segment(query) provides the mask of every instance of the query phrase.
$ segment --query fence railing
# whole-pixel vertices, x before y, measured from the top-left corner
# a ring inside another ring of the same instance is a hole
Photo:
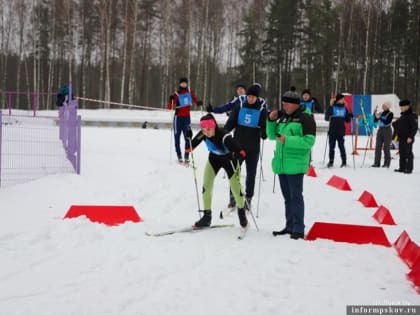
[[[27,182],[47,175],[59,173],[80,173],[81,129],[81,118],[77,114],[77,100],[65,101],[58,111],[58,116],[52,117],[34,115],[28,115],[20,110],[13,114],[10,109],[8,115],[0,110],[0,187]]]
[[[5,99],[7,104],[8,114],[10,115],[12,114],[12,110],[14,107],[14,98],[16,98],[19,96],[25,96],[28,100],[30,104],[28,104],[28,109],[30,108],[33,116],[36,116],[38,110],[40,99],[40,97],[51,96],[55,96],[56,94],[57,93],[49,92],[26,91],[6,91],[0,90],[0,95],[2,95]]]

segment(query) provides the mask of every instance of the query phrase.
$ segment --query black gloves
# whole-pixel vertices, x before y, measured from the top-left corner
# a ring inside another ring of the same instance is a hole
[[[209,113],[213,112],[213,106],[210,104],[209,103],[206,107],[206,111]]]
[[[203,104],[203,102],[201,100],[197,102],[197,106],[202,106]]]

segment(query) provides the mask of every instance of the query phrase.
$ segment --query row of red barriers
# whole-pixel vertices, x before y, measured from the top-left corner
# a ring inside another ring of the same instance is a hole
[[[314,240],[318,238],[333,240],[339,242],[345,242],[359,244],[373,244],[392,247],[382,227],[378,226],[371,226],[344,224],[321,222],[315,222],[306,236],[305,240]],[[411,240],[407,232],[403,231],[393,245],[396,249],[399,256],[407,265],[411,269],[407,275],[407,279],[412,282],[418,294],[420,294],[420,246]],[[364,191],[358,199],[363,206],[369,208],[378,208],[372,217],[380,224],[392,225],[396,224],[389,209],[382,205],[378,206],[375,197],[369,191]],[[343,191],[352,191],[351,187],[346,179],[333,175],[326,184]],[[318,177],[315,170],[312,165],[307,174],[309,177]]]
[[[407,273],[407,279],[412,282],[418,293],[420,294],[420,247],[413,241],[411,239],[406,231],[403,231],[396,241],[395,240],[394,246],[399,256],[407,265],[410,269],[410,272]]]
[[[370,244],[381,245],[387,247],[392,247],[382,227],[380,226],[372,226],[345,224],[322,222],[315,222],[306,236],[305,240],[327,239],[339,242],[343,242],[359,244]],[[137,222],[142,222],[143,220],[137,213],[133,206],[72,205],[66,214],[64,218],[72,218],[84,215],[93,222],[97,222],[112,226],[124,223],[128,221]],[[420,295],[420,248],[416,243],[411,240],[405,230],[393,244],[396,249],[399,256],[407,265],[410,269],[407,277],[414,285],[416,290]],[[371,208],[378,207],[377,211],[374,213],[373,218],[380,224],[396,225],[389,209],[383,206],[378,206],[374,196],[365,190],[361,195],[358,200],[364,207]],[[327,183],[329,185],[343,191],[351,191],[351,188],[346,179],[334,175]],[[315,170],[312,165],[308,172],[307,176],[317,177]]]

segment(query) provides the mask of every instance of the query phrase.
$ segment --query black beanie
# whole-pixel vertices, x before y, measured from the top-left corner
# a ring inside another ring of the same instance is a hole
[[[183,83],[184,82],[188,83],[188,79],[185,77],[181,77],[179,80],[179,84]]]
[[[338,93],[335,98],[335,102],[338,102],[339,100],[344,98],[346,96],[342,95],[344,94]]]
[[[252,95],[258,97],[259,97],[260,87],[259,87],[256,85],[252,85],[249,87],[248,88],[246,92],[247,95]]]
[[[301,100],[300,101],[300,96],[294,91],[288,91],[284,93],[282,97],[282,102],[297,104],[299,105]]]
[[[410,105],[410,101],[406,99],[405,100],[401,100],[399,103],[399,106],[405,106]]]
[[[235,87],[237,89],[241,87],[246,90],[246,85],[242,83],[238,83]]]
[[[306,89],[302,90],[302,94],[301,92],[302,95],[307,94],[311,95],[311,93],[309,89]]]

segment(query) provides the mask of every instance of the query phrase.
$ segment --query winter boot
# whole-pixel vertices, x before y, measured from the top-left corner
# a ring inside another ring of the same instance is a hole
[[[294,232],[290,234],[290,238],[296,240],[300,239],[304,239],[304,233],[296,232]]]
[[[205,210],[203,211],[204,215],[201,218],[201,219],[196,222],[195,221],[194,227],[200,228],[203,227],[208,227],[211,225],[211,221],[212,217],[211,210]]]
[[[333,161],[329,161],[327,165],[328,168],[331,168],[333,165]]]
[[[245,211],[245,208],[241,208],[239,209],[238,210],[238,215],[241,227],[245,228],[248,224],[248,222]]]
[[[279,231],[274,231],[272,232],[273,236],[283,235],[290,234],[291,236],[292,232],[290,231],[286,228],[285,228]]]
[[[342,161],[342,163],[340,167],[342,168],[347,166],[347,165],[346,161]]]

